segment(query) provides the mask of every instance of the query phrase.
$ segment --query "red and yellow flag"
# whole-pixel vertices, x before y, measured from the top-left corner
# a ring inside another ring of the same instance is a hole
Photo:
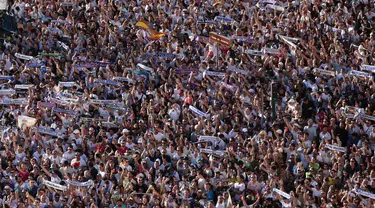
[[[136,26],[141,28],[148,32],[150,35],[149,39],[154,40],[156,40],[160,38],[166,34],[166,32],[163,33],[159,32],[156,31],[151,28],[146,21],[142,19],[143,20],[138,21],[136,24]]]

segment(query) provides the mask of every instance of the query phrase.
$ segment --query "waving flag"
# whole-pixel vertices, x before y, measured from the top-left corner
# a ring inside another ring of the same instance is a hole
[[[143,20],[138,21],[136,24],[136,26],[141,28],[148,32],[150,36],[149,37],[150,40],[156,40],[160,38],[166,34],[166,32],[162,33],[156,31],[151,28],[146,21],[142,19]]]

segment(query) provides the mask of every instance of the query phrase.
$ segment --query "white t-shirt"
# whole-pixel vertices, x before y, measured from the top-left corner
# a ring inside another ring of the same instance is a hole
[[[240,191],[241,192],[243,192],[244,191],[246,187],[245,183],[241,183],[237,182],[234,184],[234,188]]]
[[[319,135],[321,140],[323,140],[325,137],[327,140],[331,140],[331,136],[329,132],[323,133],[322,131]]]
[[[110,115],[110,113],[106,110],[104,108],[100,107],[99,109],[99,113],[101,117],[103,117],[105,121],[107,121]]]
[[[161,141],[162,139],[166,138],[165,134],[164,134],[160,132],[156,133],[158,134],[154,134],[154,136],[157,141]]]
[[[64,158],[60,161],[62,162],[66,161],[71,162],[71,160],[75,157],[75,153],[73,150],[70,154],[67,150],[62,156]]]
[[[86,162],[87,161],[83,160],[82,156],[79,161],[79,166],[80,168],[86,166]],[[78,161],[75,157],[71,162],[71,166],[72,165]]]

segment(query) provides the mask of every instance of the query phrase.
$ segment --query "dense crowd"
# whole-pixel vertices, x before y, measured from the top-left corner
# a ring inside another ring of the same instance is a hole
[[[338,1],[334,0],[262,0],[258,1],[216,0],[205,1],[179,0],[73,0],[68,2],[35,0],[9,0],[6,13],[16,18],[19,28],[1,43],[0,84],[0,156],[0,203],[5,207],[40,207],[44,208],[77,207],[141,208],[146,207],[185,208],[190,207],[229,208],[233,207],[282,208],[375,207],[375,126],[375,0]]]

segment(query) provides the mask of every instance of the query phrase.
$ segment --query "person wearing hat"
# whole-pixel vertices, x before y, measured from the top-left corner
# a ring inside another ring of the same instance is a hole
[[[73,139],[74,139],[76,144],[79,145],[83,144],[82,143],[82,139],[80,134],[80,130],[79,129],[75,129],[73,132]]]
[[[130,133],[130,131],[126,128],[125,128],[121,131],[122,133],[122,134],[120,138],[119,137],[119,142],[126,141],[128,136]]]

